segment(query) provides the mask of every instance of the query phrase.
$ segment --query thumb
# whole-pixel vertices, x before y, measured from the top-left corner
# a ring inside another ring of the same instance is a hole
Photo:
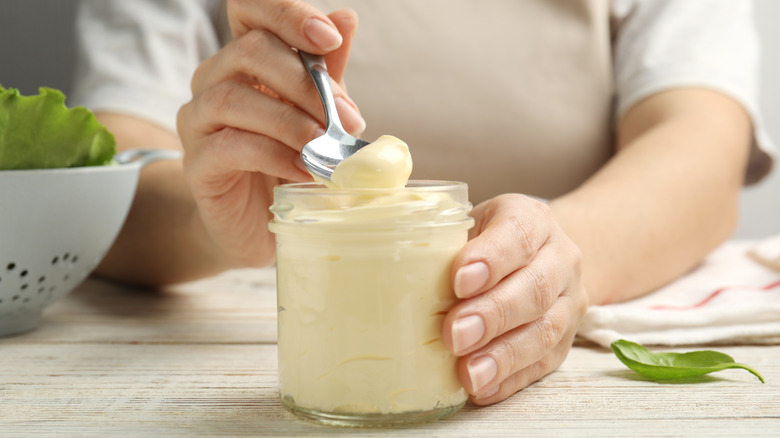
[[[358,20],[356,12],[350,9],[343,9],[332,13],[328,15],[342,36],[343,40],[342,44],[335,50],[325,55],[325,59],[330,76],[344,89],[344,75],[347,65],[352,42],[356,31]]]

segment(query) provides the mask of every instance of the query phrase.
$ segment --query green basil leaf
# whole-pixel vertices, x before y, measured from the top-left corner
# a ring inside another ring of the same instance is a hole
[[[611,343],[611,348],[618,359],[631,369],[640,374],[658,380],[667,380],[691,378],[705,375],[710,373],[732,368],[744,369],[755,375],[761,382],[765,382],[763,378],[757,371],[745,364],[736,363],[731,356],[717,351],[707,350],[682,353],[653,353],[643,346],[626,340],[621,339]]]

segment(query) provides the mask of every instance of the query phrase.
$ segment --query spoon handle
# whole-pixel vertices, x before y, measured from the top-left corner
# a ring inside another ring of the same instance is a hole
[[[339,132],[344,132],[337,111],[330,82],[330,78],[325,61],[323,56],[310,54],[300,50],[298,52],[305,66],[307,71],[313,80],[318,93],[320,97],[325,111],[326,119],[326,128],[328,132],[333,128],[338,128]]]

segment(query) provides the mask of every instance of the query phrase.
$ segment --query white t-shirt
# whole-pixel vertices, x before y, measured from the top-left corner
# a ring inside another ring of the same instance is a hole
[[[755,182],[770,170],[774,148],[764,133],[758,109],[759,42],[753,25],[753,3],[746,0],[592,0],[585,2],[562,0],[469,0],[311,0],[314,5],[326,13],[345,6],[356,10],[361,20],[345,78],[352,98],[357,102],[369,126],[363,137],[369,141],[383,134],[393,134],[409,142],[415,162],[414,178],[463,180],[469,183],[471,200],[476,203],[503,192],[519,192],[550,198],[572,190],[613,156],[614,121],[639,100],[658,91],[685,86],[708,87],[724,93],[739,101],[753,117],[756,136],[746,180]],[[223,0],[85,0],[78,15],[79,70],[71,102],[99,110],[132,114],[174,130],[177,109],[191,98],[189,83],[195,68],[230,39]]]

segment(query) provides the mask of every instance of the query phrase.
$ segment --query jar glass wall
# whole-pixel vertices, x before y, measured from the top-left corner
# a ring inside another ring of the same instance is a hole
[[[455,358],[446,349],[441,339],[441,327],[447,311],[456,301],[450,281],[452,260],[467,241],[467,232],[474,222],[468,215],[467,186],[463,183],[418,181],[403,189],[385,190],[332,190],[308,183],[279,186],[275,191],[274,218],[269,227],[276,234],[277,246],[278,333],[280,393],[284,406],[299,416],[328,424],[362,426],[388,426],[433,420],[453,413],[463,405],[468,396],[457,379]]]

